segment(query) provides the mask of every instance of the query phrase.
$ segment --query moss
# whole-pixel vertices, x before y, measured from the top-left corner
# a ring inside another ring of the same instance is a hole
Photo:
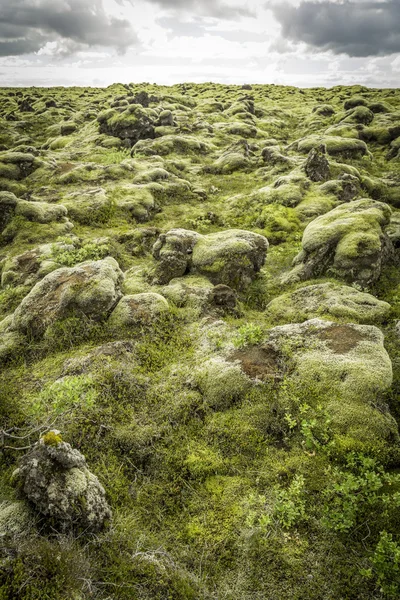
[[[354,288],[331,282],[309,285],[277,297],[267,306],[266,311],[269,318],[283,322],[301,322],[311,318],[320,317],[330,318],[334,317],[343,321],[349,321],[361,323],[372,323],[382,321],[388,317],[391,309],[390,304],[380,301],[370,294],[362,292]]]
[[[366,144],[362,140],[350,138],[345,138],[334,136],[311,136],[300,140],[297,144],[298,150],[302,153],[308,153],[313,148],[320,146],[321,144],[325,144],[329,155],[333,156],[340,155],[346,158],[354,158],[361,157],[369,153]]]
[[[61,434],[58,432],[53,430],[48,432],[41,437],[41,440],[44,445],[53,446],[58,446],[63,440]]]

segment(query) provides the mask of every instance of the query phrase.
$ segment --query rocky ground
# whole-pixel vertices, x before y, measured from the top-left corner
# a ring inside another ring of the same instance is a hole
[[[400,342],[400,91],[342,87],[304,90],[270,85],[226,86],[209,83],[164,87],[148,84],[114,85],[107,88],[1,89],[0,122],[0,600],[201,600],[367,600],[400,597],[400,440],[399,436]]]

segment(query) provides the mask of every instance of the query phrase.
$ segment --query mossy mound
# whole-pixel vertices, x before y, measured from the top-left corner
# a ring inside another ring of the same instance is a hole
[[[391,210],[387,204],[367,199],[362,199],[341,205],[311,222],[304,231],[302,243],[302,250],[294,262],[295,267],[288,277],[291,281],[308,279],[326,273],[364,286],[368,286],[379,278],[382,266],[390,258],[392,250],[391,243],[384,231],[390,222]]]
[[[324,404],[334,436],[332,442],[337,452],[344,452],[352,450],[371,452],[373,446],[378,451],[398,440],[398,429],[395,420],[387,413],[378,409],[373,402],[377,393],[382,393],[390,387],[392,380],[392,367],[390,359],[383,345],[383,334],[375,327],[365,325],[341,324],[314,319],[299,325],[289,324],[274,328],[269,334],[269,343],[279,352],[287,353],[293,363],[293,370],[288,379],[301,385],[305,385],[314,390],[315,397]]]
[[[29,333],[35,336],[43,334],[47,327],[56,321],[66,317],[75,312],[90,318],[99,319],[111,311],[121,296],[120,287],[123,277],[116,261],[110,257],[100,261],[88,261],[71,268],[62,268],[52,272],[39,282],[24,299],[14,313],[12,329],[22,333]]]
[[[368,154],[368,149],[366,144],[362,140],[335,136],[309,136],[296,143],[298,151],[302,153],[308,153],[312,149],[324,144],[326,147],[328,154],[332,156],[341,156],[345,158],[358,158]]]
[[[278,297],[268,304],[266,310],[268,317],[281,322],[300,322],[317,317],[332,318],[359,323],[373,323],[382,321],[388,317],[391,309],[390,304],[381,301],[368,293],[362,292],[355,288],[335,283],[328,282],[303,287]]]

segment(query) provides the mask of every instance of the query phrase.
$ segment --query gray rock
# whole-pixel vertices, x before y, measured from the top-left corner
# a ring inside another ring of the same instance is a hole
[[[305,171],[307,175],[311,181],[316,182],[327,181],[330,177],[330,168],[328,159],[326,157],[326,147],[323,143],[317,148],[312,148],[310,151],[305,164]]]
[[[41,438],[40,442],[36,444],[29,453],[22,458],[19,468],[14,474],[14,479],[25,498],[31,502],[38,513],[48,519],[51,526],[62,532],[74,529],[82,529],[88,532],[94,532],[103,529],[111,519],[111,510],[105,498],[105,492],[97,477],[91,473],[87,467],[84,456],[78,451],[62,440],[58,432],[50,431]]]

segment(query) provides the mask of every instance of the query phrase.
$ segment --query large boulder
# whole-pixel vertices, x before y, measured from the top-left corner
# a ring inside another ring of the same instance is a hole
[[[196,232],[190,230],[180,229],[173,229],[165,234],[161,234],[153,247],[153,256],[158,262],[156,269],[156,280],[159,285],[167,284],[176,277],[180,277],[189,271],[189,266],[193,249],[196,243],[202,236]]]
[[[376,322],[381,321],[389,315],[391,307],[388,303],[379,300],[370,294],[358,290],[352,287],[330,282],[313,285],[309,285],[277,297],[269,303],[266,309],[269,318],[286,322],[301,322],[311,318],[325,316],[354,321],[360,323]]]
[[[232,229],[203,236],[198,240],[194,247],[192,257],[192,269],[196,272],[207,277],[213,284],[224,284],[235,289],[241,289],[251,282],[264,264],[268,247],[268,241],[264,236],[243,230]]]
[[[139,104],[131,104],[125,111],[121,112],[117,110],[111,109],[99,114],[97,119],[100,124],[99,131],[104,134],[114,136],[126,141],[127,145],[132,146],[140,140],[147,139],[151,139],[155,137],[154,124],[158,115],[154,113],[151,109],[145,108]]]
[[[294,268],[284,280],[292,282],[309,279],[324,274],[330,274],[350,282],[355,282],[365,287],[376,281],[380,275],[382,265],[390,258],[393,249],[390,240],[385,231],[390,222],[391,210],[387,204],[369,199],[362,199],[341,205],[312,221],[305,229],[302,241],[302,250],[294,261]]]
[[[234,229],[226,231],[204,235],[189,230],[175,229],[161,235],[153,248],[153,256],[158,262],[156,269],[156,281],[160,284],[166,284],[172,279],[188,273],[194,273],[205,276],[214,284],[223,284],[239,290],[251,282],[264,264],[269,242],[264,236],[247,231]]]
[[[397,425],[380,396],[391,387],[392,379],[392,365],[384,346],[384,336],[377,327],[347,323],[343,324],[317,319],[313,319],[300,324],[288,324],[271,329],[267,341],[263,346],[266,361],[271,360],[271,356],[279,358],[278,362],[285,377],[285,385],[298,394],[300,401],[324,412],[329,423],[329,428],[325,433],[330,440],[333,452],[345,453],[351,450],[369,452],[387,451],[399,438]],[[314,429],[318,438],[318,429],[324,425],[315,423]],[[247,360],[246,369],[250,368]]]
[[[358,158],[368,154],[368,149],[366,144],[361,140],[354,138],[325,135],[326,136],[313,135],[303,138],[290,146],[302,153],[309,153],[312,148],[317,148],[322,144],[326,145],[327,153],[332,156],[341,156],[344,158]]]
[[[70,268],[63,268],[55,270],[35,285],[14,312],[12,329],[24,333],[30,333],[36,337],[42,335],[48,326],[74,313],[83,315],[96,320],[111,312],[122,295],[121,290],[123,275],[115,259],[108,257],[103,260],[85,262]]]
[[[72,448],[69,443],[63,442],[58,431],[50,431],[42,437],[22,459],[19,467],[14,474],[14,479],[24,497],[31,502],[37,512],[48,520],[50,526],[61,532],[72,530],[79,530],[87,532],[96,532],[104,528],[111,520],[111,510],[106,500],[104,489],[95,475],[87,468],[85,457],[77,450]]]

